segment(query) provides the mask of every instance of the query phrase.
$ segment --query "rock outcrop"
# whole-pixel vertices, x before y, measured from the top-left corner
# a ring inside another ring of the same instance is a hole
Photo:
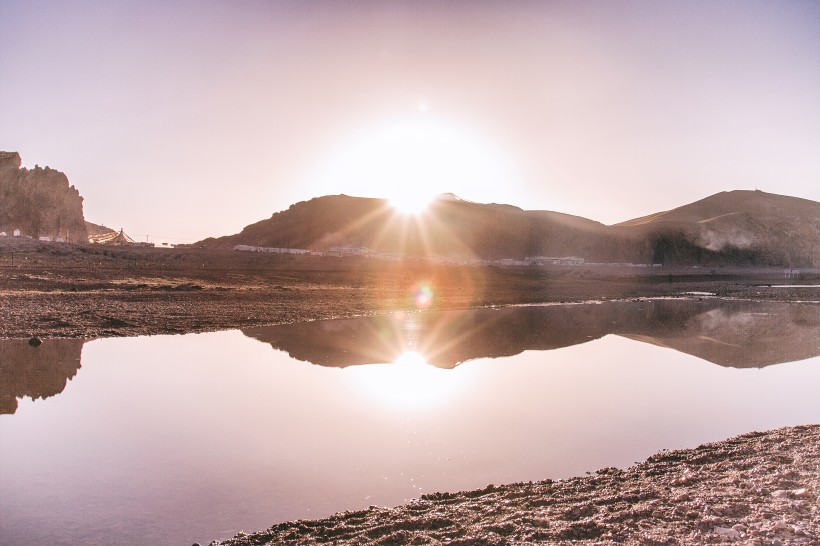
[[[0,230],[12,235],[14,231],[19,229],[22,235],[37,236],[60,237],[72,242],[87,242],[87,230],[83,214],[83,199],[76,188],[70,184],[65,174],[47,167],[43,168],[37,166],[33,169],[22,168],[21,156],[15,152],[0,152]]]

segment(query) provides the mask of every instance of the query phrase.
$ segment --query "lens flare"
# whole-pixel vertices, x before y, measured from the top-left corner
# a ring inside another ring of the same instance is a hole
[[[416,306],[421,309],[429,308],[432,305],[434,293],[428,284],[420,284],[416,286],[413,294],[413,298]]]

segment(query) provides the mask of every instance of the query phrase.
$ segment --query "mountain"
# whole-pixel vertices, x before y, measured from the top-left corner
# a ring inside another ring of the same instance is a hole
[[[662,263],[672,265],[743,265],[801,267],[820,266],[820,202],[754,191],[730,191],[717,194],[688,205],[610,226],[584,218],[550,211],[527,211],[511,205],[471,203],[444,193],[419,217],[398,214],[386,200],[339,195],[322,197],[294,204],[288,209],[243,229],[239,234],[200,241],[200,245],[213,248],[231,248],[238,245],[324,250],[334,247],[367,247],[376,252],[483,259],[578,256],[589,262]]]
[[[580,255],[589,260],[612,261],[626,254],[636,262],[650,258],[630,233],[616,233],[600,223],[580,217],[549,211],[526,211],[511,205],[474,203],[444,196],[436,200],[420,216],[408,216],[397,213],[387,200],[336,195],[321,197],[295,204],[285,211],[273,214],[270,218],[248,226],[236,235],[205,240],[199,243],[207,247],[230,248],[238,244],[322,250],[336,246],[347,247],[367,247],[377,252],[416,255],[439,255],[457,258],[475,258],[490,259]]]
[[[628,231],[648,241],[657,261],[667,263],[706,263],[725,260],[738,265],[780,265],[790,267],[820,266],[820,202],[756,191],[735,190],[716,194],[685,206],[616,224],[613,228]]]
[[[87,242],[87,231],[83,214],[83,199],[76,188],[68,182],[66,175],[48,167],[42,168],[38,166],[31,170],[21,167],[22,163],[20,155],[15,152],[0,152],[0,231],[6,231],[9,235],[18,228],[23,235],[61,237],[69,241],[80,242]]]

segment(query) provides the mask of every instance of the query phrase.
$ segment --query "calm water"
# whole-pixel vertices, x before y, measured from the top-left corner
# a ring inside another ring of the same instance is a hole
[[[34,349],[21,340],[0,341],[0,543],[6,544],[193,544],[265,527],[288,519],[321,517],[341,510],[397,504],[430,491],[461,490],[508,482],[567,477],[608,466],[626,467],[661,449],[690,447],[744,432],[820,421],[820,306],[706,301],[663,301],[410,314],[195,335],[95,340],[54,340]]]

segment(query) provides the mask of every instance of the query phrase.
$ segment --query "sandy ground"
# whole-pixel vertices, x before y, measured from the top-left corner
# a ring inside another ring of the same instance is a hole
[[[553,544],[593,544],[680,545],[734,542],[749,545],[820,544],[820,426],[812,425],[749,434],[688,450],[664,451],[629,469],[604,468],[590,475],[563,480],[493,486],[467,492],[430,494],[403,506],[342,513],[320,520],[283,523],[254,534],[241,533],[232,539],[211,544],[229,546],[294,544],[381,545],[427,544],[472,545]]]

